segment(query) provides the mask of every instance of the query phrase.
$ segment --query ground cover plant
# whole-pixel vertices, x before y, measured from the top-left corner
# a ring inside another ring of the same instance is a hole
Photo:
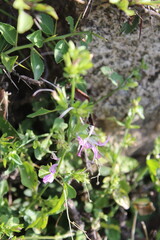
[[[65,34],[61,34],[56,7],[49,2],[17,0],[15,1],[4,1],[4,8],[0,9],[1,14],[0,31],[1,82],[0,95],[0,129],[1,133],[0,144],[0,239],[74,239],[78,240],[93,239],[108,239],[112,240],[127,239],[159,239],[160,233],[157,226],[150,227],[150,222],[156,219],[159,214],[159,208],[158,203],[160,187],[160,138],[155,139],[155,144],[152,152],[148,153],[145,164],[141,164],[137,159],[126,155],[126,149],[134,144],[136,140],[132,135],[133,130],[140,127],[135,123],[139,118],[144,119],[143,108],[140,103],[140,98],[132,99],[128,113],[123,121],[111,118],[123,131],[124,135],[120,137],[109,136],[94,125],[94,118],[95,104],[86,93],[87,85],[84,77],[92,66],[92,54],[87,50],[93,36],[102,37],[88,31],[77,31],[78,23],[72,16],[67,16],[64,20],[68,30]],[[126,79],[108,66],[102,66],[101,71],[115,87],[105,99],[120,90],[127,90],[138,86],[141,75],[141,70],[147,66],[142,62],[141,66],[134,69]],[[122,1],[110,1],[130,16],[136,13],[129,7],[136,2]],[[14,92],[20,92],[18,106],[15,110],[8,108],[15,96]],[[123,31],[127,33],[133,31],[133,25],[123,25]],[[22,110],[22,118],[17,116]],[[154,2],[145,2],[146,5]],[[137,4],[143,4],[140,0]],[[159,4],[156,0],[154,4]],[[134,27],[138,26],[134,22]],[[22,104],[23,108],[18,107]]]

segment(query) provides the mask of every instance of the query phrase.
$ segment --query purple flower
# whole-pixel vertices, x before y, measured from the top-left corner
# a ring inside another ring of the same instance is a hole
[[[54,179],[54,175],[56,171],[56,169],[58,165],[59,164],[54,164],[50,167],[49,172],[51,173],[43,177],[43,183],[52,183]]]
[[[101,155],[98,150],[97,146],[105,146],[108,141],[108,138],[104,143],[98,142],[89,136],[91,135],[90,133],[89,135],[87,138],[83,139],[79,136],[78,135],[77,139],[79,143],[78,154],[79,157],[81,157],[82,151],[85,149],[91,149],[94,155],[93,157],[93,161],[94,159],[98,159],[102,156]]]

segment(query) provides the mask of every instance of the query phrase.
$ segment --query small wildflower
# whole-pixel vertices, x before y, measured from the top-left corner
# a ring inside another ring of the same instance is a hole
[[[43,177],[43,183],[52,183],[54,179],[54,175],[56,171],[56,169],[58,165],[59,164],[54,164],[50,167],[49,172],[51,173]]]
[[[91,136],[93,133],[93,131],[94,127],[92,126],[88,137],[84,139],[83,139],[79,136],[77,137],[78,143],[79,141],[78,154],[76,154],[80,157],[81,157],[82,151],[86,149],[91,149],[94,155],[93,158],[93,160],[98,159],[102,156],[101,155],[99,152],[97,147],[100,146],[105,146],[108,141],[108,139],[103,143],[100,142],[95,140],[96,139],[91,138]]]

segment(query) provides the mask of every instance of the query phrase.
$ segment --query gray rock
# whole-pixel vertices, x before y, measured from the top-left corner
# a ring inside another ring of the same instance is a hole
[[[139,83],[138,87],[131,89],[127,91],[123,90],[118,91],[110,97],[100,102],[96,105],[95,112],[97,119],[97,124],[105,130],[112,133],[116,129],[107,119],[107,117],[116,116],[120,121],[125,117],[131,104],[131,100],[140,96],[141,100],[140,104],[144,107],[144,111],[145,119],[137,122],[140,124],[140,130],[133,132],[138,138],[137,146],[135,146],[134,151],[143,146],[147,146],[146,153],[148,151],[153,139],[160,134],[160,18],[158,14],[154,14],[155,16],[150,15],[144,11],[140,13],[143,19],[142,30],[140,40],[139,38],[140,28],[129,34],[120,34],[121,26],[126,18],[123,13],[121,17],[118,9],[114,7],[108,8],[100,8],[92,9],[82,27],[83,30],[90,30],[109,40],[105,41],[99,38],[95,37],[89,47],[90,50],[93,54],[93,60],[94,66],[86,77],[89,91],[94,100],[107,95],[114,88],[109,79],[101,73],[100,68],[103,66],[110,66],[112,69],[125,77],[129,76],[129,75],[135,67],[139,67],[143,60],[147,64],[148,68],[145,70],[140,70],[142,76],[138,83]]]

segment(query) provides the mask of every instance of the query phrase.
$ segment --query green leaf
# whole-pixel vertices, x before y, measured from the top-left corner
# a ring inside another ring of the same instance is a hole
[[[133,158],[125,156],[120,156],[119,154],[118,158],[118,162],[120,162],[121,168],[121,172],[125,173],[129,173],[130,172],[136,168],[139,166],[137,165],[139,165],[137,160]]]
[[[60,198],[61,199],[57,199],[57,204],[54,206],[53,206],[52,210],[47,213],[50,214],[55,214],[56,213],[57,214],[62,211],[63,211],[64,207],[65,197],[64,193],[65,195],[64,191],[66,190],[64,190]]]
[[[27,117],[32,118],[39,116],[40,116],[56,111],[54,110],[49,110],[42,108],[39,109],[34,113],[27,115]]]
[[[116,203],[121,206],[125,209],[127,209],[125,210],[129,209],[130,205],[130,201],[127,193],[121,189],[117,190],[116,189],[113,193],[113,197]]]
[[[70,27],[70,32],[73,32],[74,28],[74,21],[73,17],[69,16],[67,18],[66,16],[66,21],[67,21]]]
[[[36,4],[33,8],[34,10],[44,12],[51,16],[57,20],[58,20],[58,18],[57,14],[55,10],[52,6],[45,4]]]
[[[3,64],[7,70],[7,71],[12,72],[13,67],[16,62],[16,61],[18,57],[19,56],[11,56],[11,57],[5,54],[6,53],[1,53],[1,59]]]
[[[64,123],[64,120],[59,118],[56,118],[53,125],[53,129],[56,133],[56,131],[60,131],[64,132],[64,131],[68,126],[68,124]]]
[[[22,165],[22,162],[19,156],[16,152],[17,151],[13,151],[11,152],[10,152],[8,156],[9,160],[14,162],[18,165]]]
[[[133,22],[131,24],[128,22],[126,22],[123,24],[120,32],[122,33],[123,32],[126,34],[132,33],[137,26],[138,28],[139,21],[139,17],[137,14],[134,18]]]
[[[12,26],[11,25],[0,22],[0,32],[3,36],[6,41],[12,45],[16,45],[17,41],[17,34],[16,29]]]
[[[106,66],[102,66],[100,69],[103,74],[109,76],[107,75],[111,75],[113,72],[113,71],[110,67]]]
[[[37,19],[39,22],[41,29],[45,34],[49,35],[53,35],[54,33],[54,25],[53,18],[48,15],[44,13],[41,13],[38,17],[38,19]]]
[[[37,50],[36,52],[33,48],[31,51],[31,58],[30,56],[32,70],[34,75],[34,79],[37,80],[40,78],[44,70],[44,64],[41,58],[37,52]]]
[[[114,72],[109,76],[109,80],[111,80],[112,84],[114,84],[116,86],[120,85],[124,80],[122,76],[116,72]]]
[[[6,194],[8,191],[9,190],[7,180],[1,180],[0,183],[0,198],[2,198],[4,194]]]
[[[37,175],[34,169],[34,168],[31,163],[25,161],[22,166],[19,166],[20,173],[21,179],[22,184],[26,187],[32,190],[36,190],[38,184],[38,180]]]
[[[39,48],[41,48],[43,45],[43,39],[41,30],[38,30],[34,32],[28,35],[27,34],[27,39],[33,43],[33,44]]]
[[[75,189],[70,185],[66,183],[64,184],[64,188],[65,190],[67,195],[67,199],[71,199],[76,197],[77,194]]]
[[[27,229],[31,228],[35,228],[40,230],[41,229],[47,228],[46,227],[48,222],[48,218],[47,214],[46,214],[42,212],[38,212],[37,216],[35,221],[30,224],[27,228]]]
[[[62,40],[58,41],[54,49],[54,55],[56,63],[58,63],[62,61],[63,60],[63,56],[66,52],[67,54],[68,49],[68,46],[65,40]]]
[[[158,169],[160,168],[160,162],[159,162],[155,159],[148,159],[147,162],[147,164],[149,168],[150,173],[154,175],[155,176],[156,176],[157,170]]]
[[[34,22],[33,21],[32,15],[31,17],[29,14],[22,10],[19,10],[18,21],[17,25],[17,29],[18,33],[22,34],[23,33],[31,29],[32,26]]]

